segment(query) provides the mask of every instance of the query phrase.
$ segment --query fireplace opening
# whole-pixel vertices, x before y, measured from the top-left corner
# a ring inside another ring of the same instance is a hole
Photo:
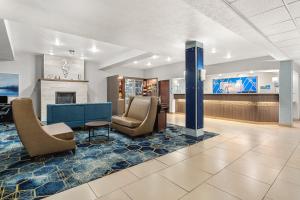
[[[58,104],[69,104],[76,103],[76,92],[56,92],[56,96],[55,100],[56,98],[55,103]]]

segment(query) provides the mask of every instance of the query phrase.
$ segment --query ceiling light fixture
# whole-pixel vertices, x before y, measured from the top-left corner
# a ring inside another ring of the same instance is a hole
[[[72,50],[72,49],[68,51],[71,56],[74,56],[75,54],[75,50]]]
[[[149,62],[148,61],[147,66],[151,66],[152,64],[153,63]]]
[[[229,53],[227,53],[226,58],[227,59],[228,59],[232,58],[231,54]]]
[[[99,50],[95,45],[90,49],[89,50],[93,53],[99,52]]]
[[[156,59],[160,56],[156,55],[153,55],[152,58],[154,59]]]
[[[212,54],[215,54],[216,52],[216,48],[212,48],[211,51]]]
[[[167,57],[166,61],[169,62],[171,61],[171,57]]]
[[[254,74],[254,71],[252,70],[251,69],[250,74]]]
[[[59,39],[57,38],[56,37],[55,44],[57,46],[61,46],[62,45]]]
[[[138,64],[138,61],[135,61],[132,63],[137,64]]]
[[[54,55],[54,54],[53,50],[50,50],[48,51],[49,55]]]
[[[84,54],[81,54],[80,59],[82,60],[86,59],[85,58]]]
[[[221,75],[223,74],[218,74],[219,77],[223,76]]]

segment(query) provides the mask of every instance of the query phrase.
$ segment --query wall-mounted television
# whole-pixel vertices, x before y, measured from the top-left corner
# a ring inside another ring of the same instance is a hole
[[[0,73],[0,96],[12,96],[14,97],[19,96],[19,76],[18,74]]]
[[[213,93],[216,94],[226,94],[245,93],[257,93],[257,77],[255,76],[251,77],[241,77],[231,78],[217,79],[213,79]]]

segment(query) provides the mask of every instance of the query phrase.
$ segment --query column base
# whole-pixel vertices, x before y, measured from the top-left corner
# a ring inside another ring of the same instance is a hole
[[[204,134],[204,130],[202,129],[193,129],[185,128],[185,132],[184,134],[189,136],[197,138],[203,136]]]

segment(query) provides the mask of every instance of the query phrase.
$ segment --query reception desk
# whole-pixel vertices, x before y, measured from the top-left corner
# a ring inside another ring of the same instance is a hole
[[[279,108],[279,94],[204,94],[204,113],[206,117],[221,118],[235,120],[239,121],[258,122],[278,122]],[[175,93],[174,97],[175,101],[175,112],[180,113],[185,113],[185,96],[181,94],[177,96]]]

